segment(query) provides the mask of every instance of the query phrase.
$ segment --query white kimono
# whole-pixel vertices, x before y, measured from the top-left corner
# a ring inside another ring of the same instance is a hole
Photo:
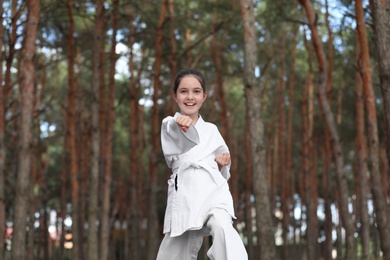
[[[176,113],[174,117],[169,116],[162,121],[161,136],[162,149],[168,166],[172,169],[173,173],[168,181],[168,193],[167,206],[165,216],[163,233],[170,233],[171,237],[179,236],[188,230],[197,230],[202,229],[208,217],[210,210],[214,208],[220,208],[224,209],[234,218],[233,202],[227,181],[230,177],[230,165],[222,167],[220,172],[218,166],[215,160],[216,156],[224,152],[228,152],[228,148],[218,130],[214,124],[206,122],[200,116],[195,126],[191,126],[186,133],[177,125],[176,119],[180,114]]]

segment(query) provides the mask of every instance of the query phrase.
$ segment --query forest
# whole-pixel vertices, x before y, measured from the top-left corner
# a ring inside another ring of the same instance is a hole
[[[197,0],[145,0],[141,1],[105,0],[0,0],[0,53],[1,57],[0,92],[0,260],[50,259],[95,260],[117,259],[154,260],[163,236],[163,225],[167,194],[167,181],[171,173],[161,150],[160,129],[162,119],[179,111],[173,99],[173,81],[178,72],[186,68],[196,68],[205,74],[208,96],[200,112],[204,119],[216,124],[229,148],[232,161],[229,183],[237,218],[233,224],[240,234],[251,260],[288,259],[390,259],[390,20],[390,0]],[[205,237],[197,259],[204,260],[213,239]]]

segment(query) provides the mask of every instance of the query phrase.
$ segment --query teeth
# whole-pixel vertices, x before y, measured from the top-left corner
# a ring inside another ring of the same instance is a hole
[[[196,104],[192,103],[186,103],[187,106],[194,106]]]

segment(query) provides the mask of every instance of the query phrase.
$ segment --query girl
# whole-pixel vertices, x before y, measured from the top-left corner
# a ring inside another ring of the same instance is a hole
[[[232,225],[232,218],[234,218],[233,202],[227,181],[230,176],[229,170],[231,162],[228,148],[215,125],[204,121],[198,112],[207,96],[204,77],[199,71],[192,69],[187,69],[180,72],[176,77],[174,84],[174,96],[180,110],[174,117],[168,116],[162,121],[161,137],[162,147],[166,162],[173,172],[168,182],[168,198],[164,224],[164,232],[165,236],[162,242],[156,260],[196,260],[204,236],[211,235],[213,239],[211,248],[207,252],[208,257],[213,260],[244,260],[248,258],[244,245],[239,235]]]

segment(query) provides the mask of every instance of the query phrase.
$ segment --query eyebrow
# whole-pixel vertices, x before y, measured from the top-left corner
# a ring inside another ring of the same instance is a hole
[[[186,90],[189,88],[187,87],[181,87],[177,90]],[[200,87],[195,87],[194,90],[201,90],[204,88]]]

